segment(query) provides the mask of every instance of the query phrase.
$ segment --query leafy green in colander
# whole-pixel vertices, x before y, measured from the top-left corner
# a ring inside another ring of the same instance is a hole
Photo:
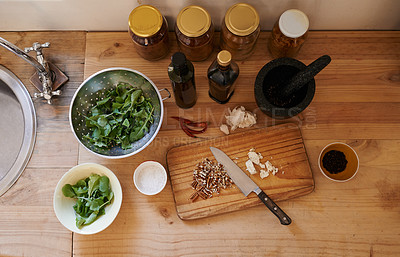
[[[132,147],[132,143],[142,138],[149,130],[150,126],[153,122],[153,116],[154,108],[149,99],[144,97],[142,90],[127,83],[118,83],[117,86],[107,91],[104,98],[96,103],[92,108],[88,116],[83,115],[86,119],[86,125],[90,132],[82,137],[98,147],[108,149],[115,146],[119,146],[125,150]]]

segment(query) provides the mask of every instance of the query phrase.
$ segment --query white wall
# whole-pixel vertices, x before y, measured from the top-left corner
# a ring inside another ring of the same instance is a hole
[[[299,8],[309,16],[311,30],[363,30],[367,29],[384,30],[400,30],[400,0],[262,0],[245,0],[241,1],[223,0],[102,0],[0,0],[0,31],[54,30],[74,30],[107,31],[112,30],[123,31],[127,30],[127,21],[130,11],[141,3],[154,5],[166,16],[172,29],[176,16],[182,7],[192,4],[202,5],[210,12],[214,23],[218,28],[227,8],[238,2],[247,2],[256,7],[260,14],[262,27],[263,30],[270,30],[276,20],[283,11],[292,8]]]

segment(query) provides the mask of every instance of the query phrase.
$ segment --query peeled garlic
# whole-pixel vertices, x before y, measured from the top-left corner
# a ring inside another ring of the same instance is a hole
[[[226,120],[226,123],[231,127],[231,131],[233,131],[237,128],[244,128],[253,126],[256,122],[256,114],[254,114],[250,112],[245,110],[246,109],[242,106],[237,106],[231,111],[228,107],[228,112],[229,114],[225,116]]]
[[[227,135],[229,135],[229,129],[227,125],[226,124],[222,124],[220,127],[220,130]]]

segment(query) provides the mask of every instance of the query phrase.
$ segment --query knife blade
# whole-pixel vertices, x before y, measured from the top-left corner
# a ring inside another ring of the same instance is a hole
[[[256,183],[244,173],[242,169],[235,164],[223,151],[219,149],[214,147],[209,147],[216,160],[225,167],[225,169],[228,174],[234,182],[239,188],[246,197],[252,192],[256,193],[259,198],[268,208],[273,214],[277,216],[280,221],[282,225],[287,225],[291,224],[291,220],[289,216],[282,210],[279,207],[266,193],[262,191]]]

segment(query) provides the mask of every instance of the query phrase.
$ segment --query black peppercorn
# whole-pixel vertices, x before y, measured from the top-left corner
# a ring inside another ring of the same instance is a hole
[[[348,162],[343,152],[335,150],[331,150],[325,154],[322,160],[323,167],[330,173],[333,174],[337,174],[345,170],[346,167]]]

